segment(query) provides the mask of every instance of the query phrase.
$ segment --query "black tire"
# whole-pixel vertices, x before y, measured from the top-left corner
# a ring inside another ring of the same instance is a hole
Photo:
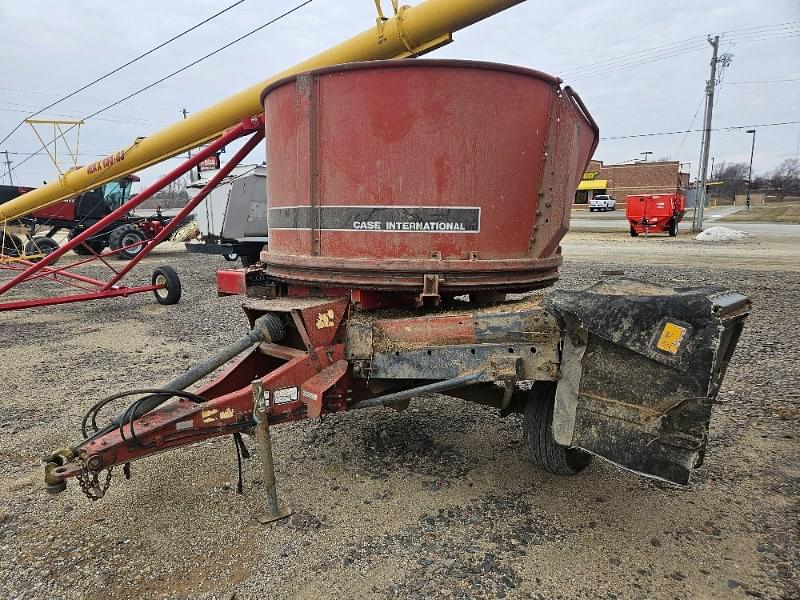
[[[556,387],[555,382],[536,382],[530,393],[525,409],[523,424],[523,434],[529,460],[547,472],[558,475],[575,475],[587,467],[591,463],[592,455],[580,449],[561,446],[555,442],[552,432],[552,422]]]
[[[243,267],[248,267],[258,262],[259,258],[258,256],[246,255],[240,255],[240,261]]]
[[[166,305],[174,305],[181,299],[182,288],[180,280],[175,270],[168,266],[159,266],[153,272],[151,282],[154,285],[165,285],[164,288],[153,291],[156,300],[159,304]]]
[[[54,239],[44,236],[39,236],[31,239],[25,246],[25,255],[43,254],[45,256],[50,254],[59,248],[59,244]],[[39,262],[43,257],[27,259],[33,262]],[[54,265],[56,261],[49,263]]]
[[[18,257],[24,250],[24,243],[19,236],[4,231],[0,228],[0,254],[5,257]]]
[[[673,237],[677,236],[678,230],[678,222],[674,219],[673,218],[670,222],[668,232],[669,237]]]
[[[630,229],[630,233],[631,237],[638,237],[639,233],[632,227]]]
[[[86,240],[84,243],[77,246],[72,249],[75,253],[81,256],[89,256],[95,254],[100,254],[106,246],[106,242],[102,239],[96,237]],[[68,239],[71,240],[79,234],[81,233],[81,230],[74,228],[68,233]]]
[[[235,252],[232,252],[227,254],[223,255],[224,259],[229,262],[233,262],[238,260],[239,258],[239,254]]]
[[[126,246],[131,246],[115,254],[120,260],[129,260],[135,257],[144,249],[147,236],[138,226],[131,224],[125,224],[114,229],[109,236],[109,246],[112,251],[115,251]],[[138,243],[138,245],[131,245]]]
[[[594,212],[595,209],[591,207],[589,208],[590,212]]]

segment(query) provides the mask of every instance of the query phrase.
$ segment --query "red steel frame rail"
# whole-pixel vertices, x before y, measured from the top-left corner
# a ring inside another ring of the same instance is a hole
[[[46,279],[82,290],[82,293],[4,302],[0,302],[0,311],[37,307],[128,295],[162,289],[162,285],[155,284],[129,287],[118,285],[119,281],[132,269],[156,246],[169,236],[179,224],[264,138],[263,116],[246,119],[199,152],[168,173],[124,204],[36,263],[23,260],[1,265],[0,269],[20,271],[15,277],[0,286],[0,296],[22,283],[40,279]],[[144,246],[139,253],[119,270],[107,263],[106,258],[127,248],[127,246],[103,255],[93,252],[94,256],[57,268],[49,266],[66,253],[101,231],[108,225],[139,205],[163,188],[233,141],[249,134],[253,135],[236,153],[169,223],[154,237],[143,242]],[[97,260],[102,261],[114,274],[105,281],[69,271],[75,267]]]

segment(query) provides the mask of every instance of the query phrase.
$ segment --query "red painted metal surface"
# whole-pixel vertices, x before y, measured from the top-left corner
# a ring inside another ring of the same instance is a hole
[[[669,231],[671,221],[681,222],[685,213],[685,196],[678,194],[658,194],[654,195],[630,195],[626,197],[626,217],[629,222],[631,229],[637,233],[656,233]]]
[[[428,345],[447,344],[470,344],[476,342],[475,322],[470,315],[429,315],[411,318],[374,320],[371,324],[375,330],[382,332],[389,338],[400,342],[419,343],[423,342]]]
[[[219,296],[234,295],[245,295],[247,290],[246,286],[245,269],[228,269],[226,270],[217,270],[216,275],[217,291]]]
[[[102,469],[205,439],[248,429],[253,425],[253,399],[251,382],[258,379],[266,393],[270,411],[270,424],[278,424],[345,410],[349,404],[362,398],[364,384],[354,384],[351,379],[349,363],[344,359],[344,316],[348,311],[348,300],[284,300],[278,299],[265,304],[270,312],[285,313],[296,317],[293,333],[281,344],[263,344],[252,348],[235,361],[219,376],[196,392],[208,400],[200,404],[179,398],[137,419],[132,430],[130,423],[85,441],[75,448],[84,464],[91,459]],[[66,478],[78,475],[82,469],[80,461],[67,464],[61,475]],[[258,301],[252,301],[246,306],[247,314],[253,319],[264,313]]]
[[[422,290],[425,274],[437,275],[431,294],[491,289],[522,290],[552,284],[561,260],[557,245],[567,228],[573,193],[599,138],[596,126],[571,90],[561,88],[559,79],[535,71],[488,63],[419,60],[362,63],[318,70],[279,82],[264,91],[267,151],[270,250],[261,255],[269,275],[292,284],[382,290]]]
[[[74,199],[68,199],[42,208],[32,213],[32,216],[41,219],[53,219],[76,220],[76,203]]]

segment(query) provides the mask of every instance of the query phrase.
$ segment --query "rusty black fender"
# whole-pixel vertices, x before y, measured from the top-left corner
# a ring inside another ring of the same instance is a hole
[[[720,287],[671,288],[630,279],[602,281],[582,291],[555,291],[546,298],[545,308],[556,317],[562,334],[561,367],[553,418],[553,434],[558,444],[582,448],[627,469],[678,484],[688,484],[691,470],[702,465],[714,400],[751,306],[747,297]]]

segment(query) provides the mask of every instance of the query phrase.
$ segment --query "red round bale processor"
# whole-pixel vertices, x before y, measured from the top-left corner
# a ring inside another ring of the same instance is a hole
[[[276,82],[262,92],[267,143],[269,250],[261,254],[268,276],[295,286],[405,291],[431,296],[480,291],[523,291],[553,284],[561,261],[559,242],[567,231],[574,192],[598,141],[598,128],[576,94],[557,78],[533,70],[492,63],[449,60],[369,61],[315,70]]]
[[[291,511],[279,505],[269,428],[283,423],[380,406],[402,411],[418,396],[439,393],[497,408],[501,416],[519,412],[527,458],[551,474],[575,475],[596,455],[631,471],[683,485],[704,458],[712,407],[750,306],[748,298],[720,287],[669,288],[627,279],[602,281],[583,291],[554,290],[542,298],[486,303],[505,292],[527,290],[552,284],[561,262],[559,243],[568,228],[573,195],[598,140],[598,129],[576,95],[556,78],[526,69],[486,63],[419,60],[364,63],[321,69],[277,82],[262,92],[265,131],[251,119],[239,127],[254,134],[225,167],[230,169],[266,137],[269,247],[257,265],[218,273],[221,293],[246,293],[244,308],[252,328],[244,335],[158,388],[118,393],[96,403],[83,418],[81,444],[60,449],[46,459],[45,480],[49,492],[63,492],[68,478],[77,478],[86,496],[97,501],[109,489],[111,467],[214,437],[233,434],[239,455],[246,451],[240,433],[256,433],[267,510],[257,518],[262,524],[285,518]],[[97,415],[111,401],[139,395],[104,427]],[[470,301],[445,303],[445,312],[426,307],[468,292]],[[224,365],[228,365],[216,379],[191,392],[187,390]]]

